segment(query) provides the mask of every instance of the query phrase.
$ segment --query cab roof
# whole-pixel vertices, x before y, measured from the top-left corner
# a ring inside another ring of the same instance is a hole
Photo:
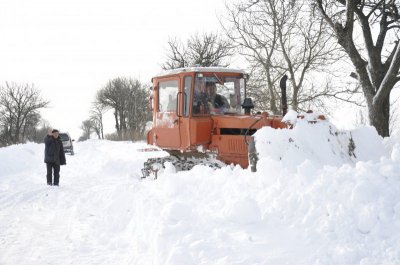
[[[184,68],[178,68],[164,71],[156,75],[155,77],[162,77],[177,74],[188,72],[196,72],[200,73],[205,72],[215,72],[236,73],[240,73],[244,74],[246,73],[244,70],[240,69],[235,69],[223,67],[188,67]]]

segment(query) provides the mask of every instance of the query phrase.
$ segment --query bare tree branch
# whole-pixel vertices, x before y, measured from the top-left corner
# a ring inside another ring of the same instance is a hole
[[[33,122],[39,123],[40,119],[39,110],[48,106],[49,102],[43,99],[40,94],[40,91],[35,88],[34,85],[12,83],[6,82],[5,86],[0,86],[0,129],[1,131],[3,144],[12,144],[21,143],[26,140],[26,131],[30,129],[31,126],[37,126]]]
[[[312,19],[312,9],[301,1],[279,0],[253,2],[249,4],[245,2],[226,6],[229,14],[222,25],[225,32],[231,41],[240,47],[239,52],[245,56],[252,66],[252,77],[249,83],[251,94],[269,101],[260,105],[268,106],[273,113],[279,113],[279,95],[276,91],[277,81],[284,73],[289,73],[291,86],[289,88],[290,103],[294,109],[300,108],[299,104],[308,105],[307,101],[300,100],[308,97],[303,97],[303,93],[313,93],[321,97],[315,90],[306,88],[313,86],[311,79],[306,78],[313,72],[322,72],[341,58],[342,55],[337,44],[333,40],[332,36],[326,31],[327,24],[322,18]],[[311,96],[309,100],[317,100]]]
[[[383,136],[389,136],[390,102],[390,93],[395,85],[399,80],[398,76],[400,65],[400,49],[398,44],[399,38],[398,30],[400,19],[398,1],[390,0],[386,1],[378,0],[361,1],[357,0],[340,0],[335,2],[327,0],[314,0],[322,16],[335,32],[338,42],[344,49],[354,65],[368,108],[369,119],[372,125],[375,126],[379,134]],[[355,37],[353,33],[356,20],[360,23],[364,45],[355,45]],[[369,55],[367,60],[362,59],[361,55],[364,51]],[[388,53],[383,54],[383,47],[392,47]],[[373,37],[373,32],[378,32],[375,43]],[[341,23],[345,19],[346,23],[344,28]],[[343,18],[343,10],[346,15]],[[385,63],[381,62],[386,58]]]
[[[229,66],[229,58],[234,54],[233,46],[230,42],[213,33],[203,34],[204,35],[196,34],[192,35],[187,41],[185,45],[176,39],[169,39],[168,44],[169,48],[167,52],[167,61],[161,66],[164,70],[184,67],[197,66]]]

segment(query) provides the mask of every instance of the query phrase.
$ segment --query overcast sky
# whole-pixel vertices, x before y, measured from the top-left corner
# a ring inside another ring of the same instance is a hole
[[[197,32],[216,32],[220,30],[219,18],[225,14],[224,8],[226,0],[147,0],[143,1],[121,0],[0,0],[0,84],[9,81],[21,83],[33,83],[42,93],[43,97],[51,102],[49,108],[42,111],[42,116],[55,128],[70,132],[73,138],[78,138],[83,133],[79,128],[82,121],[88,118],[90,107],[97,91],[105,85],[108,80],[120,76],[134,77],[149,83],[151,78],[161,70],[160,66],[165,60],[168,37],[177,37],[184,40],[189,36]],[[352,126],[355,115],[348,115],[349,109],[340,107],[333,114],[333,120],[337,125]],[[106,121],[106,133],[114,132],[114,122],[110,111]],[[242,68],[246,67],[237,61],[231,66]],[[349,112],[355,113],[354,109]]]
[[[215,31],[220,28],[217,14],[223,12],[225,0],[149,0],[143,1],[118,0],[0,0],[0,83],[11,81],[22,83],[33,83],[42,93],[43,97],[51,102],[50,107],[42,112],[43,118],[49,121],[53,127],[70,132],[75,139],[82,135],[79,127],[82,121],[88,117],[91,103],[94,99],[96,91],[102,87],[109,79],[120,76],[127,76],[138,78],[144,82],[150,82],[151,77],[161,70],[160,66],[165,59],[168,36],[174,36],[185,39],[193,33]],[[114,127],[112,119],[107,125],[109,132]]]

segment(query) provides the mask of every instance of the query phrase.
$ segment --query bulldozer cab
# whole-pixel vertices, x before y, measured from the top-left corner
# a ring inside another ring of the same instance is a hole
[[[165,149],[185,151],[195,148],[200,145],[206,145],[210,143],[212,134],[213,124],[212,116],[219,115],[241,115],[243,112],[241,105],[245,97],[246,74],[242,71],[223,68],[208,67],[210,68],[197,67],[199,68],[184,68],[171,70],[161,74],[153,78],[153,125],[147,136],[148,143],[158,146]]]

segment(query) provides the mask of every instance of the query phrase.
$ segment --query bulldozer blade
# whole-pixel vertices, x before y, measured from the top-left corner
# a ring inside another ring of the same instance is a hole
[[[249,137],[248,144],[248,151],[249,165],[251,168],[251,172],[256,172],[257,170],[257,163],[259,159],[258,156],[255,145],[255,142],[253,137]]]

